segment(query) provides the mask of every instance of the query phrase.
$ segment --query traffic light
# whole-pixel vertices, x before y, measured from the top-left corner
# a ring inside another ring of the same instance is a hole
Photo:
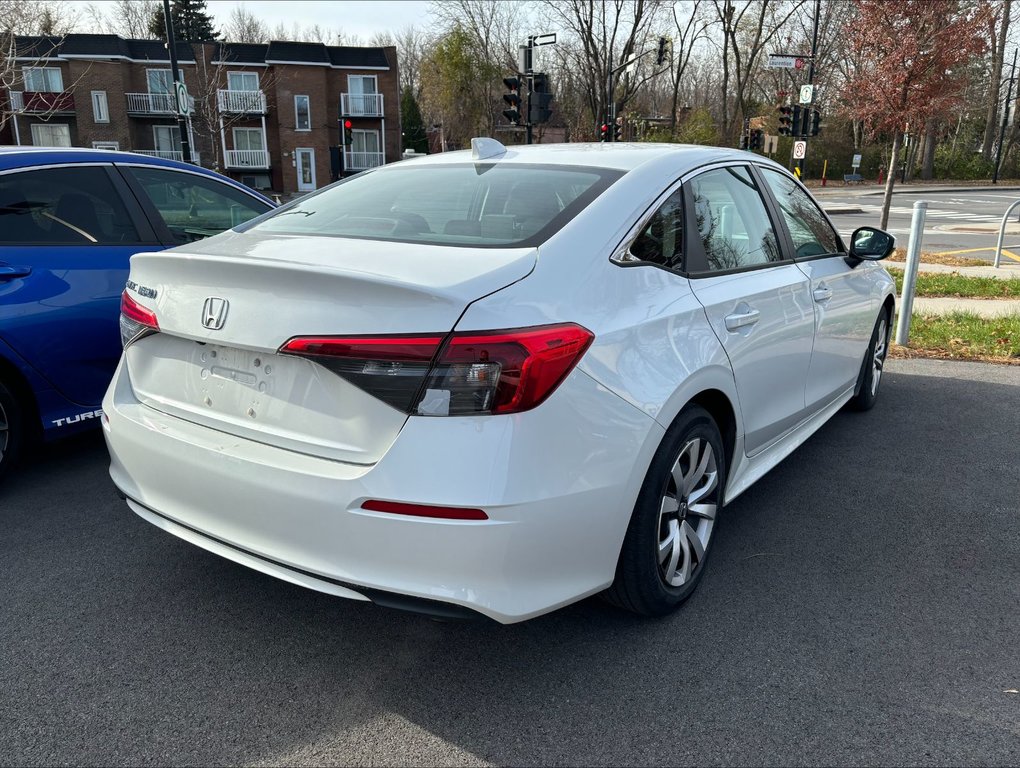
[[[510,92],[503,95],[503,100],[510,108],[502,111],[502,113],[512,125],[519,125],[522,121],[521,108],[520,110],[522,100],[520,95],[521,83],[519,77],[507,77],[502,80],[509,91]]]
[[[750,132],[749,147],[752,150],[762,150],[764,147],[764,131],[760,129],[755,129]]]
[[[821,116],[819,110],[811,110],[810,115],[810,136],[817,136],[820,132],[820,124]]]
[[[349,118],[343,121],[344,139],[344,145],[350,147],[353,143],[353,139],[352,122]]]
[[[555,95],[549,92],[549,80],[547,74],[535,72],[533,76],[533,81],[529,105],[529,122],[534,125],[547,122],[550,118],[552,113],[549,106]]]
[[[618,117],[615,122],[614,127],[614,132],[613,141],[618,142],[623,141],[623,117]]]
[[[793,108],[790,106],[781,106],[778,108],[779,116],[779,121],[778,135],[791,135],[792,116]]]
[[[791,135],[797,138],[802,137],[806,124],[806,110],[804,110],[798,105],[794,105],[792,108]]]
[[[658,49],[656,62],[657,66],[661,66],[666,62],[667,54],[668,38],[664,37],[660,37],[658,40]]]
[[[599,142],[606,142],[610,141],[608,120],[603,120],[599,127]]]

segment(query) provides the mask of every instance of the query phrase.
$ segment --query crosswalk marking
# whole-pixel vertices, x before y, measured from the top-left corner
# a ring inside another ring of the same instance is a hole
[[[926,213],[927,217],[941,218],[979,222],[1001,222],[1001,216],[986,214],[970,213],[951,210],[929,209]],[[890,206],[890,213],[905,214],[912,214],[914,208],[902,206]],[[871,204],[862,204],[858,207],[867,212],[881,212],[883,206]]]

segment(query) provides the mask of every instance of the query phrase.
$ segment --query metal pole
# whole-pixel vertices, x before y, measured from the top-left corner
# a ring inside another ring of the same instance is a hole
[[[908,342],[914,294],[919,262],[924,223],[928,203],[924,201],[914,202],[903,287],[901,294],[895,341],[898,345],[905,346]]]
[[[1017,51],[1015,48],[1011,71],[1011,75],[1008,86],[1006,99],[1003,112],[1003,117],[1000,132],[992,181],[993,185],[997,183],[1000,166],[1002,149],[1009,116],[1012,93],[1012,88],[1015,76],[1017,57]]]
[[[806,148],[810,131],[811,116],[813,101],[813,93],[811,102],[804,106],[803,118],[801,125],[801,136],[794,138],[805,142],[805,157],[798,160],[796,166],[799,170],[798,178],[803,178],[806,161]],[[816,0],[814,13],[813,24],[811,57],[808,68],[808,85],[813,85],[815,70],[815,59],[817,55],[818,33],[821,0]]]
[[[526,144],[530,146],[533,142],[533,126],[531,120],[531,106],[533,93],[534,79],[533,60],[534,36],[528,36],[528,50],[527,59],[528,69],[525,76],[528,87],[526,106]]]
[[[163,0],[163,5],[166,35],[171,67],[171,79],[173,84],[174,102],[177,107],[177,119],[181,141],[183,162],[192,163],[191,149],[183,112],[184,105],[179,103],[176,85],[179,81],[179,67],[177,58],[176,45],[171,17],[169,0]]]
[[[1009,216],[1016,207],[1020,205],[1020,200],[1017,200],[1009,206],[1002,219],[998,235],[993,266],[997,269],[1000,265],[1002,248],[1004,239],[1005,232]]]

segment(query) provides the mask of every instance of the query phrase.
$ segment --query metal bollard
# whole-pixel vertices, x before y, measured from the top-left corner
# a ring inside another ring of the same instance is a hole
[[[1009,216],[1016,207],[1020,205],[1020,200],[1012,203],[1008,208],[1002,219],[998,236],[993,265],[996,269],[1000,267],[1001,256],[1004,238]]]
[[[914,294],[918,270],[924,223],[928,203],[924,201],[916,201],[913,207],[910,235],[906,259],[906,265],[897,323],[895,342],[904,347],[908,342]]]

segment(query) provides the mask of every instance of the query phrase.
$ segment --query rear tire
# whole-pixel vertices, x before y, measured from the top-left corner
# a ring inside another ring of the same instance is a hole
[[[860,377],[861,384],[858,392],[849,402],[850,408],[861,412],[869,410],[875,405],[886,358],[888,351],[891,332],[890,312],[884,306],[876,322],[867,352],[863,361]]]
[[[726,477],[726,457],[720,432],[711,415],[700,406],[688,406],[669,429],[652,461],[638,497],[619,557],[614,584],[603,594],[607,600],[617,606],[645,616],[662,616],[674,611],[693,593],[704,573]]]
[[[18,459],[25,439],[24,426],[20,405],[10,390],[0,380],[0,480],[11,469]]]

